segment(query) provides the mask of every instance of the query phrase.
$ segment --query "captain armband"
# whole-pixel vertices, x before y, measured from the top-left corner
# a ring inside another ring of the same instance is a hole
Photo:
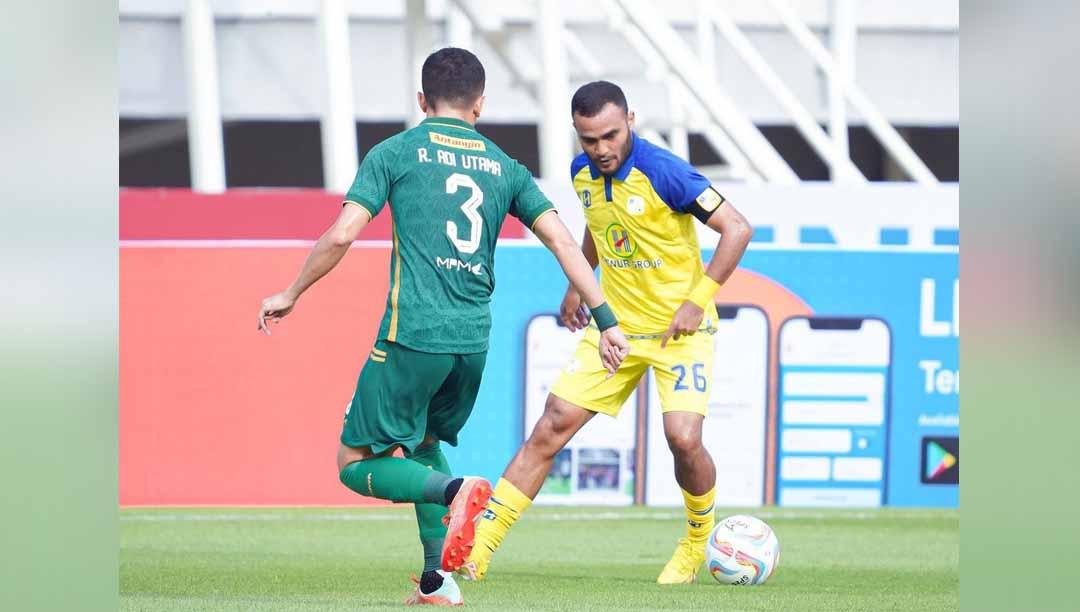
[[[710,186],[708,187],[699,195],[686,207],[686,211],[694,216],[703,223],[707,223],[712,214],[720,205],[724,203],[725,199],[720,193]]]

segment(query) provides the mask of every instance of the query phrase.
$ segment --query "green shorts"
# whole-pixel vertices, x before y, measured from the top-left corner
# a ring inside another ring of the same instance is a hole
[[[375,454],[400,445],[408,452],[415,451],[427,433],[456,447],[458,433],[470,415],[478,392],[486,359],[486,352],[471,354],[438,354],[415,351],[395,343],[380,340],[375,345],[359,376],[356,390],[345,416],[341,442],[350,447],[370,447]]]

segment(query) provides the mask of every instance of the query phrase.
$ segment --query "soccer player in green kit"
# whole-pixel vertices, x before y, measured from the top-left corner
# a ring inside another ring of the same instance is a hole
[[[258,317],[258,328],[269,335],[268,321],[278,321],[293,309],[300,295],[340,261],[357,235],[389,200],[394,230],[387,305],[376,342],[362,370],[343,428],[337,461],[341,482],[359,494],[392,501],[414,503],[424,555],[424,569],[408,604],[459,605],[463,600],[451,574],[440,569],[452,557],[464,560],[472,548],[475,518],[487,504],[492,485],[480,478],[453,478],[439,442],[457,445],[457,435],[472,410],[482,377],[491,323],[489,304],[494,285],[493,262],[498,233],[507,213],[519,218],[552,251],[572,285],[582,294],[603,334],[598,350],[605,365],[613,373],[630,349],[584,255],[524,166],[509,157],[473,128],[484,103],[485,70],[477,58],[465,49],[446,48],[429,55],[422,68],[422,90],[417,99],[427,118],[417,126],[379,143],[365,156],[335,224],[318,239],[295,281],[286,290],[263,300]],[[404,457],[392,456],[399,447]]]

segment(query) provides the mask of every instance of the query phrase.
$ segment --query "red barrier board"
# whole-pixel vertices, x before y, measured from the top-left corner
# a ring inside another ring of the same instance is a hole
[[[390,249],[384,245],[363,246],[365,241],[391,240],[391,214],[383,212],[362,232],[360,242],[331,274],[305,295],[295,311],[268,338],[256,332],[255,319],[260,299],[288,285],[308,252],[307,246],[258,241],[315,241],[337,217],[343,196],[313,189],[235,189],[219,195],[197,194],[185,189],[123,189],[120,193],[120,403],[120,505],[350,505],[374,503],[347,490],[337,479],[335,458],[344,410],[374,338],[385,305]],[[523,238],[524,226],[508,216],[499,237]],[[233,249],[229,241],[257,241]]]
[[[372,501],[348,490],[338,481],[335,458],[344,410],[354,391],[356,378],[371,347],[385,303],[389,248],[354,248],[335,270],[302,298],[295,311],[266,337],[255,330],[260,298],[288,284],[308,252],[306,248],[123,248],[120,254],[120,325],[119,492],[121,505],[221,505],[364,504]]]
[[[199,194],[183,189],[122,189],[119,198],[120,209],[119,234],[121,240],[316,240],[336,218],[344,196],[315,189],[234,189],[219,195]],[[364,240],[391,240],[391,215],[385,210],[374,219],[359,237]],[[508,216],[499,234],[500,238],[524,238],[524,226],[515,218]]]

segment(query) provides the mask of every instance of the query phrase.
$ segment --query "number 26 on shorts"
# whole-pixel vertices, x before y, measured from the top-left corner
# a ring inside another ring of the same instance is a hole
[[[696,391],[706,392],[707,380],[704,374],[704,363],[696,363],[692,365],[691,371],[693,382],[693,386]],[[689,390],[691,388],[686,384],[687,372],[687,368],[683,365],[675,365],[670,369],[679,375],[675,383],[674,390],[679,391]]]

